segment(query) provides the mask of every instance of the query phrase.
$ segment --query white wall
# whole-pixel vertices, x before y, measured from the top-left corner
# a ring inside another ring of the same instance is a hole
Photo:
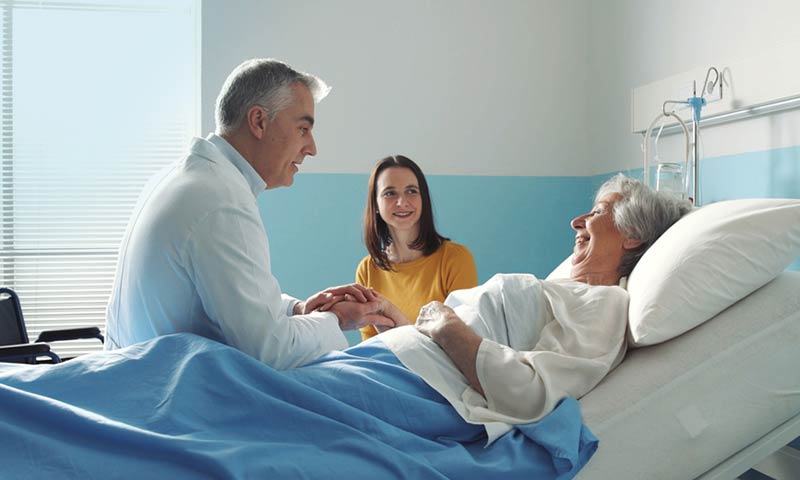
[[[320,155],[303,165],[304,172],[331,173],[367,173],[377,160],[388,154],[405,153],[420,162],[426,173],[464,175],[587,175],[598,171],[588,162],[589,100],[586,88],[589,63],[589,0],[411,0],[399,2],[387,0],[353,0],[289,2],[281,0],[203,0],[202,125],[205,132],[213,130],[213,103],[220,86],[231,69],[246,58],[272,56],[318,75],[333,86],[332,94],[318,106],[316,134]]]
[[[605,0],[590,2],[590,64],[589,83],[591,128],[588,142],[596,160],[594,167],[598,173],[642,166],[641,136],[631,134],[631,89],[694,69],[748,59],[781,45],[800,41],[800,29],[796,28],[800,14],[800,3],[796,0]],[[709,128],[702,130],[703,158],[800,145],[800,110]],[[664,149],[677,149],[677,143],[683,137],[675,134],[662,145]],[[784,59],[788,62],[795,62],[797,57]]]

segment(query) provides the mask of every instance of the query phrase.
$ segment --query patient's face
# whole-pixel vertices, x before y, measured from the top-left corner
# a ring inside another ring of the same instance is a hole
[[[377,204],[380,215],[393,233],[393,238],[398,231],[407,231],[414,236],[418,234],[420,217],[422,212],[422,200],[419,185],[416,177],[412,170],[402,167],[391,167],[382,171],[377,180]]]
[[[617,270],[620,264],[625,248],[629,248],[627,239],[616,227],[613,220],[613,206],[621,197],[618,193],[613,193],[601,198],[595,205],[591,211],[572,220],[571,225],[576,232],[572,263],[571,277],[576,280],[598,285],[605,284],[612,285],[618,283],[619,277]]]

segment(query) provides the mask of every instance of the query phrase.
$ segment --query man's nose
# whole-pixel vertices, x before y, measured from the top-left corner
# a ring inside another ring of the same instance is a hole
[[[311,134],[310,138],[310,142],[306,149],[304,153],[309,156],[315,156],[317,153],[317,149],[314,137]]]

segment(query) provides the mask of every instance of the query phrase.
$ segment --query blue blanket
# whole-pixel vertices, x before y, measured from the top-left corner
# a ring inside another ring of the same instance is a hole
[[[4,478],[279,478],[503,478],[572,478],[594,452],[598,442],[582,423],[577,402],[568,398],[539,423],[519,426],[487,447],[483,427],[465,423],[444,399],[403,366],[379,340],[373,340],[341,352],[333,352],[309,366],[281,373],[229,347],[188,333],[157,338],[122,350],[89,355],[55,366],[28,366],[0,364],[0,437],[5,445],[0,449],[0,469]]]

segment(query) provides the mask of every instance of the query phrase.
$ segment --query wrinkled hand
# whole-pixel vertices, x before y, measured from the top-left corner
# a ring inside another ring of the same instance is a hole
[[[335,304],[343,301],[360,302],[362,303],[376,300],[377,293],[370,288],[355,283],[353,284],[331,287],[313,295],[306,300],[298,303],[294,306],[293,315],[306,314],[316,310],[323,311],[327,311]]]
[[[437,336],[448,326],[455,322],[464,323],[451,308],[438,301],[434,301],[424,305],[421,309],[415,325],[417,330],[435,341]]]
[[[455,313],[453,309],[439,302],[431,302],[424,306],[420,311],[416,324],[417,330],[430,338],[443,350],[465,377],[473,389],[482,395],[486,396],[477,373],[476,365],[478,352],[483,339],[479,336]]]

